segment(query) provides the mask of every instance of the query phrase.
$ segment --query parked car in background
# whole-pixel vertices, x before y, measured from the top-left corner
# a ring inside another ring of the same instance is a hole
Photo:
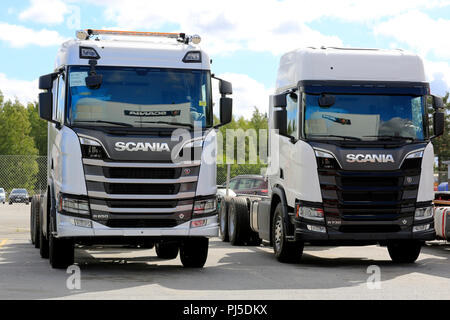
[[[229,188],[237,194],[264,195],[267,195],[268,191],[268,187],[267,180],[261,175],[240,175],[230,179]],[[226,182],[221,187],[226,189]]]
[[[2,188],[0,188],[0,203],[1,203],[5,204],[6,198],[6,194],[4,189]]]
[[[24,203],[28,205],[30,200],[29,197],[28,193],[26,189],[13,189],[10,194],[9,197],[9,204],[11,205],[14,203]]]

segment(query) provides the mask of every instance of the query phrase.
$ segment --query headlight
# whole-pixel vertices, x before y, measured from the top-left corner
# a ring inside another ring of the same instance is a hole
[[[206,214],[216,211],[217,206],[215,197],[214,199],[200,200],[195,202],[194,204],[193,215],[197,215]]]
[[[415,220],[422,220],[430,218],[432,218],[434,213],[433,211],[433,207],[426,207],[422,208],[417,208],[415,211]]]
[[[317,164],[319,169],[339,169],[340,167],[337,161],[334,156],[330,153],[322,150],[315,149],[315,153],[317,160]]]
[[[320,221],[324,221],[324,213],[323,209],[319,208],[315,208],[300,206],[298,203],[297,207],[297,211],[296,216],[299,217],[312,220]]]
[[[76,214],[85,215],[89,215],[90,213],[89,206],[89,202],[86,200],[80,199],[70,198],[64,195],[63,195],[59,197],[59,211],[62,212],[72,213]]]
[[[103,148],[101,144],[97,141],[95,140],[82,137],[79,138],[80,141],[82,154],[83,158],[88,158],[101,159],[106,158],[106,153]]]

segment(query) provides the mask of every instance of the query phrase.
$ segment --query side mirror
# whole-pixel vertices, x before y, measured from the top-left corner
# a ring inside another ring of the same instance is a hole
[[[230,123],[232,120],[232,99],[227,97],[224,97],[220,98],[220,125],[224,125]]]
[[[274,129],[278,129],[280,135],[286,136],[287,134],[287,111],[285,108],[281,108],[283,109],[274,110]]]
[[[319,106],[325,108],[331,107],[331,106],[335,104],[335,97],[336,96],[327,94],[323,94],[319,97],[318,102]]]
[[[225,95],[232,94],[233,92],[232,87],[232,83],[229,82],[224,80],[220,80],[219,85],[219,91],[221,95]]]
[[[95,75],[90,75],[85,78],[86,85],[89,89],[94,90],[98,89],[101,87],[102,81],[102,75],[93,74]]]
[[[279,107],[284,108],[287,106],[286,93],[282,93],[282,94],[273,95],[272,98],[272,103],[273,107]]]
[[[53,82],[56,78],[58,75],[58,73],[52,73],[50,74],[44,75],[39,78],[39,89],[44,90],[48,90],[50,91],[53,87]]]
[[[434,134],[433,138],[440,136],[444,133],[445,119],[445,113],[443,112],[435,112],[433,115],[433,124]]]
[[[48,121],[53,122],[52,117],[52,111],[53,95],[51,91],[47,91],[49,92],[44,92],[39,94],[39,114],[42,119]]]
[[[432,95],[432,100],[434,110],[435,109],[439,109],[444,107],[443,99],[440,97]]]

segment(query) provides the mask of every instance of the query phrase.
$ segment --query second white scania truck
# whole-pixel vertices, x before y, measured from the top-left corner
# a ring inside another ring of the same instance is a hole
[[[33,199],[31,225],[33,241],[40,249],[41,256],[49,259],[53,268],[64,268],[74,263],[74,245],[117,244],[132,244],[155,248],[159,258],[174,259],[179,254],[184,267],[203,267],[208,254],[208,238],[217,235],[218,227],[216,204],[216,128],[231,121],[232,101],[227,95],[232,93],[231,83],[219,79],[221,124],[214,126],[210,62],[210,58],[198,45],[201,37],[170,33],[128,32],[93,30],[82,30],[77,33],[77,38],[64,43],[58,51],[54,73],[40,77],[39,87],[45,91],[39,95],[39,115],[48,122],[48,187],[44,195]]]
[[[321,47],[296,50],[281,56],[275,94],[270,97],[269,128],[278,130],[269,134],[269,148],[270,164],[268,169],[269,197],[237,197],[222,206],[220,221],[228,221],[228,225],[220,230],[228,230],[230,240],[234,245],[258,237],[272,244],[277,258],[281,261],[300,260],[305,243],[320,245],[358,245],[379,244],[387,246],[391,259],[396,262],[414,262],[419,255],[423,242],[435,238],[433,215],[433,173],[434,157],[432,139],[442,134],[444,123],[443,103],[441,98],[432,96],[434,110],[433,119],[434,134],[430,132],[430,121],[427,111],[427,99],[430,95],[429,85],[426,80],[423,63],[418,56],[399,50],[332,48]]]

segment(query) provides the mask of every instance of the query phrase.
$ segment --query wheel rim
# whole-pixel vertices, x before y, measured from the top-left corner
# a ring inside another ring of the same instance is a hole
[[[281,248],[282,241],[283,235],[282,222],[280,218],[278,217],[277,217],[274,230],[274,245],[277,253],[278,252],[279,252]]]

